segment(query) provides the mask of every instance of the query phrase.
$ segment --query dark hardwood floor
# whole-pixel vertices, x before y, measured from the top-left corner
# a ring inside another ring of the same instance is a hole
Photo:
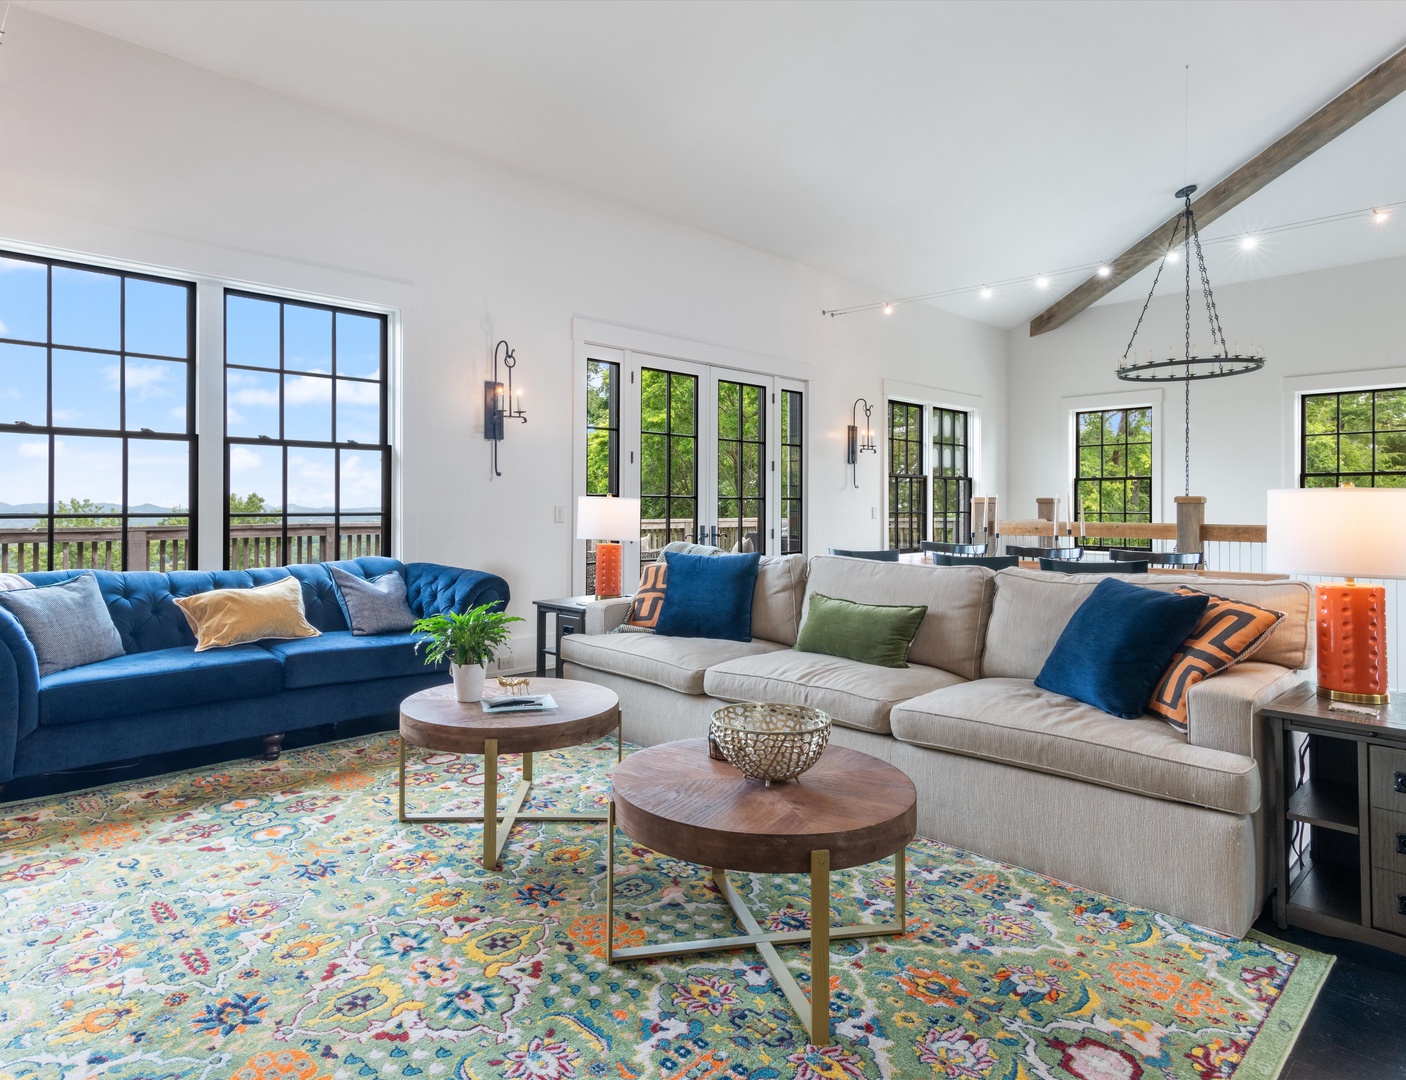
[[[1336,955],[1337,960],[1279,1080],[1406,1080],[1406,957],[1370,946],[1297,929],[1279,930],[1268,917],[1262,917],[1255,927],[1264,933],[1298,946]]]
[[[1298,929],[1279,931],[1270,918],[1262,917],[1255,928],[1292,944],[1334,954],[1338,959],[1279,1080],[1406,1080],[1406,957],[1350,941],[1329,938]],[[218,746],[155,756],[103,769],[80,770],[18,780],[6,785],[3,801],[25,800],[117,782],[123,782],[244,758],[257,758],[263,750],[261,740],[253,739]],[[396,715],[382,718],[327,726],[289,733],[283,745],[285,750],[397,727]]]

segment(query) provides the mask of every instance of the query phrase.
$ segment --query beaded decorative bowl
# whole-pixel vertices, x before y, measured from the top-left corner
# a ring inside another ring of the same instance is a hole
[[[710,727],[710,742],[715,742],[724,758],[748,777],[764,780],[767,784],[794,779],[815,765],[827,746],[831,731],[831,718],[824,712],[808,707],[769,703],[749,702],[728,705],[715,709]]]

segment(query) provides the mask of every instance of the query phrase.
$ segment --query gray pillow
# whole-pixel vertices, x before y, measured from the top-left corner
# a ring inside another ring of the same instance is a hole
[[[95,576],[90,572],[61,583],[18,590],[0,592],[0,605],[17,619],[34,649],[40,676],[125,655],[122,641],[105,603]]]
[[[353,634],[359,636],[408,631],[412,628],[415,617],[408,604],[405,580],[398,572],[393,571],[370,580],[362,578],[336,567],[329,567],[343,610]]]

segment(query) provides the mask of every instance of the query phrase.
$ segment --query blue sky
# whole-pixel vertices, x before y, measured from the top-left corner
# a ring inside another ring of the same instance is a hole
[[[226,330],[230,362],[273,370],[228,372],[227,426],[229,435],[278,438],[278,395],[282,382],[288,438],[322,440],[332,434],[332,379],[332,367],[333,313],[316,308],[285,305],[284,372],[279,372],[279,304],[237,296],[229,298]],[[120,368],[116,356],[81,351],[81,347],[120,349],[123,334],[121,285],[117,276],[56,267],[53,274],[54,422],[65,427],[119,427]],[[186,427],[186,289],[128,278],[126,301],[126,350],[154,355],[127,359],[127,428],[179,433]],[[0,258],[0,337],[41,344],[0,343],[0,422],[45,423],[45,340],[49,333],[44,264]],[[65,436],[59,438],[55,462],[55,497],[121,503],[120,440]],[[188,451],[183,443],[132,441],[129,452],[129,503],[171,507],[187,502]],[[0,433],[0,503],[43,502],[47,497],[47,439],[24,434]],[[379,375],[380,323],[375,317],[336,314],[338,374],[374,379]],[[287,502],[311,508],[334,503],[334,451],[290,449]],[[231,447],[231,489],[240,494],[256,491],[273,507],[284,504],[279,447]],[[379,439],[379,390],[376,384],[337,379],[337,437],[373,444]],[[379,453],[344,449],[342,456],[343,508],[377,507],[380,497]]]

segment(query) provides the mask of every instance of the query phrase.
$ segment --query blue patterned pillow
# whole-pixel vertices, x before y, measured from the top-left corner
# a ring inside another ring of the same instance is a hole
[[[370,580],[365,579],[334,566],[329,568],[339,601],[353,635],[362,636],[409,631],[415,623],[415,617],[408,603],[405,579],[395,570]]]

